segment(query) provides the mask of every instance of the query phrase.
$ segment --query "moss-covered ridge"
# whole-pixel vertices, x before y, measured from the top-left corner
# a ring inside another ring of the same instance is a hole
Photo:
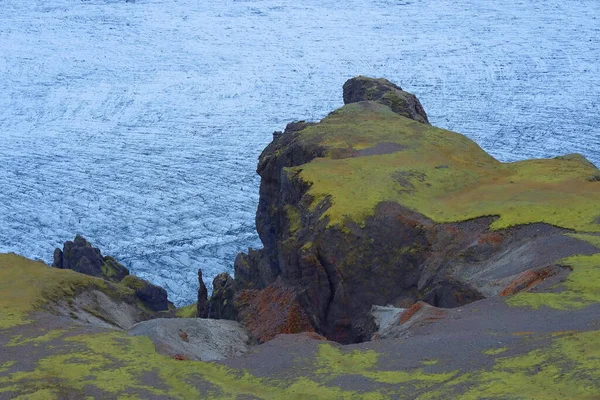
[[[149,310],[137,296],[135,288],[131,288],[124,284],[114,283],[101,278],[86,275],[67,269],[52,268],[41,262],[36,262],[15,254],[0,254],[0,330],[30,323],[32,312],[62,309],[62,314],[70,313],[75,318],[73,302],[77,297],[85,292],[99,292],[112,300],[114,305],[129,305],[128,312],[133,313],[132,318],[146,319],[156,314],[153,310]],[[104,310],[94,300],[92,305],[84,305],[84,311],[110,324],[119,323],[110,319],[111,310]]]
[[[106,281],[102,279],[88,276],[69,270],[52,269],[42,262],[35,262],[15,254],[0,254],[0,329],[21,325],[30,322],[28,318],[33,311],[38,310],[48,304],[73,296],[82,289],[91,288],[109,292]],[[126,288],[121,288],[126,292]]]
[[[516,225],[540,222],[575,230],[596,232],[600,231],[598,203],[600,199],[600,183],[596,179],[600,171],[582,157],[562,157],[554,159],[540,159],[509,163],[498,162],[471,140],[460,134],[426,125],[398,115],[382,104],[370,102],[361,102],[347,105],[331,114],[320,122],[296,133],[302,141],[321,144],[326,150],[326,156],[317,158],[293,169],[302,179],[310,184],[309,194],[314,198],[313,207],[327,197],[332,204],[322,216],[329,218],[329,225],[341,225],[346,218],[360,223],[373,214],[376,206],[383,201],[397,202],[438,222],[462,221],[483,216],[500,216],[491,227],[497,229]]]

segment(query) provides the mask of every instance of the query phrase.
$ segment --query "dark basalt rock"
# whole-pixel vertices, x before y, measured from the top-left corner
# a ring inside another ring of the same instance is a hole
[[[113,257],[107,256],[103,256],[98,248],[93,247],[83,236],[77,235],[74,240],[65,242],[63,250],[55,249],[53,267],[63,269],[70,269],[83,274],[101,278],[117,283],[119,283],[135,291],[135,298],[140,301],[149,309],[153,311],[167,311],[172,305],[168,300],[167,293],[165,289],[135,276],[129,274],[129,270],[118,262]]]
[[[241,291],[244,308],[239,309],[243,320],[247,310],[263,310],[254,304],[274,290],[273,283],[280,277],[282,286],[295,291],[295,298],[313,328],[328,339],[343,343],[353,343],[369,340],[377,329],[370,312],[373,305],[409,308],[422,299],[433,306],[448,308],[459,307],[483,298],[496,295],[525,270],[548,265],[571,254],[592,254],[594,247],[565,236],[564,230],[543,224],[523,225],[500,231],[489,229],[495,217],[485,217],[454,223],[438,223],[396,202],[381,201],[375,207],[372,215],[359,224],[349,220],[333,225],[322,215],[331,205],[331,199],[325,196],[316,204],[309,192],[311,182],[304,182],[294,167],[308,163],[316,158],[332,156],[323,145],[326,133],[303,132],[309,126],[305,123],[289,124],[284,133],[278,133],[260,156],[257,171],[261,178],[259,204],[256,217],[257,230],[264,247],[238,256],[235,263],[235,285],[226,280],[228,289]],[[368,101],[367,105],[384,104],[399,114],[427,124],[426,115],[417,99],[386,80],[357,77],[344,84],[344,99],[346,103]],[[222,314],[219,306],[229,302],[230,295],[219,294],[213,306],[213,316]],[[374,146],[370,153],[348,152],[345,157],[357,157],[388,152],[383,146]],[[404,175],[398,174],[399,183],[409,187],[411,181]],[[251,321],[259,321],[260,312],[253,312]],[[440,164],[439,169],[449,169],[447,165]]]
[[[214,319],[221,319],[238,320],[238,313],[234,303],[235,289],[235,283],[233,279],[229,274],[224,272],[216,276],[213,282],[213,292],[208,304],[207,317]]]
[[[396,113],[422,123],[429,124],[428,118],[420,102],[416,96],[403,90],[398,86],[384,78],[375,79],[362,76],[358,76],[347,81],[343,87],[343,94],[344,104],[354,103],[364,101],[374,101],[385,105],[389,107]]]
[[[54,252],[54,261],[52,266],[61,269],[70,269],[88,275],[103,278],[115,282],[120,281],[129,274],[129,270],[116,261],[114,258],[108,256],[104,257],[98,248],[93,247],[83,236],[77,235],[74,240],[65,242],[62,252],[58,247]]]
[[[207,318],[208,312],[208,291],[204,283],[202,275],[202,270],[198,268],[198,275],[199,285],[197,299],[197,309],[196,316],[199,318]]]
[[[119,283],[135,291],[136,296],[149,308],[154,311],[165,311],[169,309],[169,303],[167,293],[165,289],[133,275],[128,275]]]

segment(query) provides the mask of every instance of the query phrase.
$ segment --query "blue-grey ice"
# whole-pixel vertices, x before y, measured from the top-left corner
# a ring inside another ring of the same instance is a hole
[[[258,179],[254,172],[258,155],[273,133],[293,119],[318,120],[342,104],[341,87],[346,79],[359,74],[387,78],[419,96],[433,124],[466,134],[497,158],[506,161],[578,152],[600,165],[600,2],[596,0],[407,0],[299,0],[295,1],[255,0],[1,0],[0,5],[0,252],[14,252],[51,262],[53,248],[80,233],[142,277],[164,286],[177,304],[194,301],[198,267],[204,270],[207,283],[220,271],[231,271],[236,252],[260,245],[253,225],[258,196]]]

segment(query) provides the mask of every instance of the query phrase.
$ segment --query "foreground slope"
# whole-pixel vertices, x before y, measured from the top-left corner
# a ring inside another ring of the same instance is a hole
[[[591,399],[600,390],[597,374],[600,364],[600,335],[597,316],[600,309],[597,304],[579,312],[546,310],[544,323],[534,322],[528,309],[513,309],[501,302],[479,306],[475,303],[458,310],[433,325],[427,325],[412,331],[412,337],[399,340],[380,340],[347,347],[301,335],[282,335],[259,347],[249,356],[220,363],[179,360],[157,354],[149,338],[128,336],[123,331],[79,323],[64,316],[58,316],[39,306],[51,304],[48,297],[37,297],[41,302],[27,310],[17,303],[17,292],[24,286],[48,288],[47,281],[54,275],[75,291],[81,290],[79,283],[86,278],[76,273],[68,274],[13,255],[0,255],[0,273],[3,279],[11,275],[12,286],[3,285],[2,318],[4,322],[0,334],[0,399],[78,399],[89,398],[118,399],[204,398],[225,399],[248,398],[280,399],[284,398],[355,399],[415,398],[424,399],[457,398],[471,399],[486,398],[572,398]],[[19,316],[7,324],[7,315]],[[20,300],[28,301],[34,298],[22,296]]]

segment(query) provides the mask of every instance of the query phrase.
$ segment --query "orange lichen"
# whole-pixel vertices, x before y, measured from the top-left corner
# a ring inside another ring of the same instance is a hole
[[[502,244],[504,240],[504,236],[502,234],[495,232],[490,232],[492,233],[487,233],[480,236],[478,240],[479,245],[480,244],[491,244],[497,246]]]
[[[515,294],[522,291],[528,290],[534,287],[550,276],[555,275],[558,269],[554,266],[549,266],[539,269],[531,269],[518,274],[514,280],[504,289],[498,294],[501,296],[506,296]]]
[[[425,306],[429,304],[428,303],[420,301],[419,301],[403,312],[400,318],[400,324],[403,324],[407,322],[411,317]]]
[[[265,342],[280,334],[291,334],[303,332],[314,332],[314,329],[307,316],[297,300],[295,292],[292,288],[286,286],[280,278],[263,290],[243,290],[236,297],[236,303],[242,321],[251,333],[255,337],[261,342]]]

